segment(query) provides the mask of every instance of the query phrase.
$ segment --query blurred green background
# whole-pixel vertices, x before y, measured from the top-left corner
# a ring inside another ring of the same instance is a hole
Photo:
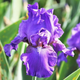
[[[59,23],[60,23],[63,30],[64,30],[64,34],[63,35],[60,39],[66,46],[67,48],[68,46],[66,42],[69,37],[70,37],[72,28],[76,26],[76,24],[80,22],[80,0],[0,0],[0,80],[64,80],[80,80],[80,76],[79,78],[80,73],[80,69],[78,69],[78,65],[76,63],[77,54],[75,54],[74,58],[70,57],[68,57],[68,61],[67,63],[63,62],[61,63],[60,67],[56,66],[55,65],[55,69],[51,77],[47,78],[39,78],[33,77],[26,75],[26,69],[24,65],[22,63],[20,59],[20,57],[21,53],[25,52],[27,46],[28,45],[22,42],[18,45],[18,50],[16,51],[12,50],[11,53],[12,56],[11,57],[7,57],[4,52],[3,47],[6,44],[10,43],[14,38],[17,35],[20,22],[24,19],[27,19],[28,17],[27,5],[30,4],[35,4],[33,3],[38,2],[40,8],[44,7],[46,9],[54,9],[54,13],[53,14],[57,16],[59,19]],[[73,71],[78,70],[75,72]],[[71,75],[68,77],[66,76]]]

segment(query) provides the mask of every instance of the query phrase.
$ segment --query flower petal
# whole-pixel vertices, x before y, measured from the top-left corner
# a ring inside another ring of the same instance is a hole
[[[80,32],[79,32],[74,35],[69,39],[68,38],[67,44],[72,47],[76,47],[79,51],[80,49]]]
[[[53,72],[54,68],[51,66],[55,66],[57,61],[57,55],[50,46],[48,46],[44,48],[40,47],[36,48],[29,46],[27,48],[27,52],[26,53],[21,55],[21,60],[24,61],[24,65],[26,66],[26,70],[28,75],[40,77],[45,77],[45,78],[50,76]]]
[[[53,47],[57,54],[58,52],[59,51],[63,51],[63,53],[66,49],[65,45],[58,39],[55,39],[53,42]]]
[[[70,47],[66,49],[64,54],[74,57],[74,52],[73,51],[77,49],[75,47],[73,48]]]
[[[10,44],[6,44],[4,47],[4,50],[7,56],[11,56],[10,52],[11,50],[11,45]]]
[[[62,25],[58,23],[58,19],[56,15],[53,15],[53,22],[55,29],[54,34],[54,38],[60,38],[64,32],[63,31],[61,27],[60,26]]]
[[[80,55],[79,53],[77,60],[76,61],[79,67],[80,67]]]
[[[59,38],[62,36],[63,32],[63,30],[61,28],[59,22],[58,24],[58,20],[57,16],[53,15],[53,9],[51,9],[47,10],[43,8],[39,9],[38,8],[38,3],[33,4],[35,5],[28,5],[29,16],[28,20],[23,20],[19,27],[19,33],[20,37],[26,37],[30,43],[30,40],[31,36],[37,34],[41,28],[43,28],[47,30],[51,33],[50,42],[50,43],[54,40],[52,39],[56,37]]]
[[[57,54],[59,50],[60,51],[63,51],[61,52],[65,54],[73,57],[74,55],[73,51],[77,49],[75,47],[71,48],[66,48],[65,46],[60,40],[56,39],[53,41],[53,47]]]
[[[60,63],[63,61],[67,62],[67,55],[63,54],[65,53],[60,53],[58,57],[57,65],[60,66]]]
[[[12,40],[10,44],[6,44],[4,47],[4,50],[7,56],[11,56],[10,52],[11,52],[12,49],[17,50],[18,46],[18,44],[24,39],[19,36],[18,36],[13,39],[15,40]]]
[[[38,3],[36,3],[32,5],[30,4],[28,4],[28,8],[27,6],[29,13],[28,12],[29,18],[32,18],[34,14],[35,15],[38,11]]]
[[[80,32],[80,23],[76,25],[77,26],[73,28],[72,31],[72,36],[79,32]]]
[[[33,46],[39,46],[40,44],[45,45],[49,43],[51,35],[49,31],[43,28],[41,28],[39,32],[36,34],[31,36],[30,41],[31,42]]]
[[[75,46],[74,48],[69,48],[65,50],[65,53],[63,52],[59,54],[58,59],[57,65],[60,66],[60,63],[63,61],[67,62],[67,56],[71,56],[74,57],[74,52],[72,51],[76,50]]]
[[[44,24],[41,19],[39,23],[39,16],[37,16],[37,18],[36,16],[34,20],[34,18],[26,20],[23,20],[20,24],[19,29],[19,33],[20,37],[26,37],[30,43],[30,39],[31,35],[37,34],[39,31],[44,25]]]

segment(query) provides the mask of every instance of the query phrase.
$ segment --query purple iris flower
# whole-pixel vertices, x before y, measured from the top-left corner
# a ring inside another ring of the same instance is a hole
[[[58,38],[62,37],[63,31],[61,28],[59,22],[58,24],[58,19],[56,15],[53,15],[53,9],[51,9],[47,10],[43,8],[39,9],[38,8],[38,3],[36,3],[32,5],[29,4],[28,7],[28,14],[29,18],[26,20],[24,20],[20,23],[19,28],[18,34],[17,37],[14,38],[14,40],[12,40],[10,44],[6,44],[4,47],[5,52],[7,56],[11,56],[10,51],[13,49],[17,50],[18,46],[17,46],[21,41],[26,42],[29,44],[26,50],[26,53],[24,53],[21,55],[21,59],[24,63],[24,64],[26,67],[26,71],[27,75],[35,76],[39,77],[43,77],[45,78],[51,76],[54,70],[54,67],[57,63],[57,55],[58,51],[62,51],[63,52],[67,55],[67,53],[64,52],[67,52],[66,48],[62,42],[61,44],[61,42]],[[73,54],[69,53],[68,52],[68,55],[72,55],[73,57]],[[53,45],[54,49],[50,46],[51,45]]]
[[[75,48],[79,51],[77,52],[80,52],[80,28],[80,23],[76,25],[77,26],[73,28],[72,31],[72,35],[70,39],[69,38],[67,42],[70,47],[77,47]],[[79,54],[78,59],[75,61],[77,62],[79,67],[80,67],[80,53]]]

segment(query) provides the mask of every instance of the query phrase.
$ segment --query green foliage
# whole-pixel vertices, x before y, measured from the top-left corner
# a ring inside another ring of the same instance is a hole
[[[0,76],[1,74],[0,80],[12,80],[11,71],[10,71],[8,62],[6,56],[4,52],[3,47],[0,41]]]
[[[23,0],[11,0],[11,3],[9,0],[5,1],[7,0],[0,0],[0,80],[80,80],[80,69],[78,69],[78,65],[77,65],[76,61],[78,54],[76,53],[74,57],[67,57],[68,61],[67,63],[63,62],[61,64],[59,67],[56,66],[54,71],[52,75],[48,78],[39,78],[26,75],[26,67],[25,67],[20,59],[20,56],[21,54],[26,52],[26,50],[27,44],[21,42],[18,46],[18,50],[16,51],[11,51],[11,55],[12,55],[10,58],[5,55],[3,48],[4,45],[10,43],[14,38],[17,34],[18,33],[19,25],[20,24],[22,20],[27,19],[27,17],[22,17],[27,15],[23,14],[23,12],[25,12],[23,8],[24,8],[24,2],[21,1]],[[47,9],[53,8],[54,9],[54,13],[59,19],[59,23],[60,23],[63,30],[64,30],[64,34],[63,35],[60,39],[66,46],[67,44],[66,42],[69,37],[70,37],[72,28],[76,26],[76,24],[80,22],[80,0],[26,0],[29,2],[27,3],[34,4],[32,3],[38,2],[39,4],[39,8],[41,8],[43,7]],[[7,20],[11,21],[10,22],[10,24],[6,24]],[[6,22],[4,19],[4,15],[7,19]]]
[[[8,7],[8,2],[2,2],[4,3],[0,3],[0,18],[3,14],[4,16],[4,14],[6,10],[7,5]]]
[[[68,56],[67,60],[68,58],[68,62],[67,63],[63,62],[62,62],[59,72],[59,80],[62,80],[68,75],[77,69],[78,65],[77,67],[76,59],[78,55],[73,56],[75,57],[70,57]]]
[[[77,80],[80,75],[80,69],[77,70],[71,74],[66,78],[63,80]]]
[[[5,15],[6,9],[9,3],[7,2],[3,2],[1,3],[0,4],[0,30],[3,29],[3,25],[5,25],[1,23],[3,23],[3,16]]]
[[[3,45],[10,43],[10,41],[14,39],[14,38],[17,34],[18,33],[19,25],[20,24],[22,20],[26,19],[28,18],[24,17],[22,18],[16,22],[12,24],[9,26],[8,26],[4,29],[0,31],[0,39]]]

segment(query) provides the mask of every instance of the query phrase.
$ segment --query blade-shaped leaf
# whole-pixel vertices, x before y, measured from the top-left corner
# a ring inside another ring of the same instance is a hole
[[[17,64],[15,71],[15,73],[14,76],[15,74],[14,80],[22,80],[22,61],[20,59],[20,54],[23,53],[24,53],[25,45],[25,43],[21,43],[20,48],[21,50],[18,51],[21,52],[17,54],[19,54],[19,58]]]
[[[77,53],[74,57],[72,57],[68,56],[68,62],[67,63],[63,62],[62,63],[59,70],[59,80],[62,80],[67,76],[77,69],[78,65],[77,67],[76,59],[78,55]]]
[[[66,78],[63,80],[77,80],[80,75],[80,68],[71,74]]]
[[[18,20],[21,14],[22,6],[22,0],[12,0],[12,13],[11,22],[14,22]]]
[[[70,35],[70,33],[73,27],[75,27],[78,22],[80,14],[80,1],[78,4],[78,8],[76,12],[75,11],[75,15],[68,26],[66,28],[64,31],[64,33],[60,39],[64,44],[66,44],[67,39]]]
[[[1,74],[0,80],[12,80],[11,73],[9,68],[9,64],[8,64],[6,56],[4,52],[3,47],[0,41],[0,76]]]
[[[7,2],[0,3],[0,31],[4,28],[3,17],[5,14],[7,7],[9,3],[6,1]]]
[[[12,24],[9,26],[8,26],[4,29],[0,31],[0,39],[4,47],[4,45],[10,43],[11,40],[16,36],[18,32],[19,24],[20,24],[22,20],[26,19],[28,18],[24,17],[22,18],[16,22]]]

